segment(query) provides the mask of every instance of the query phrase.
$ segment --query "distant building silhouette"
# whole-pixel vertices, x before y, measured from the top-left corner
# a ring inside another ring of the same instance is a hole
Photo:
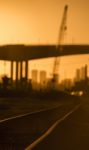
[[[66,79],[62,80],[61,84],[61,88],[63,89],[67,88],[65,89],[72,89],[70,88],[74,85],[73,84],[71,79]]]
[[[88,67],[89,66],[85,65],[85,79],[87,79],[88,75]]]
[[[88,66],[86,64],[85,66],[81,68],[82,75],[81,79],[84,80],[86,80],[88,77]]]
[[[81,77],[81,73],[80,69],[77,69],[76,72],[76,80],[77,82],[80,81]]]
[[[88,66],[86,65],[82,67],[81,68],[76,70],[76,77],[75,78],[77,82],[81,80],[86,80],[88,77]]]
[[[40,71],[40,83],[41,87],[45,87],[47,84],[47,75],[46,71]]]
[[[35,90],[37,88],[38,78],[38,71],[36,70],[32,70],[31,73],[31,77],[32,81],[31,79],[32,83],[32,86]]]
[[[81,69],[81,80],[84,80],[85,78],[85,69],[84,65]]]

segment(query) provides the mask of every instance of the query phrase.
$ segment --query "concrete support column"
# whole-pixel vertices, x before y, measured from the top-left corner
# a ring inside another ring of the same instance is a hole
[[[25,61],[25,77],[27,81],[28,79],[28,61]]]
[[[13,83],[13,61],[11,61],[11,79]]]
[[[18,81],[18,61],[16,61],[16,84]]]
[[[23,64],[21,60],[20,65],[20,80],[22,80],[22,74]]]

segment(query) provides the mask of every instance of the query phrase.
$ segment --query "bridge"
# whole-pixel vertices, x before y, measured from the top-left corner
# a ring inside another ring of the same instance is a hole
[[[28,46],[22,45],[8,45],[4,46],[1,46],[0,49],[0,60],[6,60],[21,61],[31,60],[34,59],[45,58],[57,56],[66,56],[70,55],[85,54],[89,54],[89,45],[65,45],[64,44],[63,49],[60,53],[60,51],[56,51],[56,46],[54,45],[32,45]]]
[[[63,48],[62,51],[60,51],[56,50],[56,46],[54,45],[33,45],[29,46],[21,45],[4,45],[6,46],[1,46],[0,49],[0,60],[7,60],[11,61],[11,78],[13,81],[13,71],[14,67],[13,62],[16,62],[16,81],[20,80],[18,79],[18,72],[20,72],[20,79],[22,78],[22,72],[23,64],[23,60],[25,63],[25,78],[28,79],[28,60],[30,60],[44,58],[59,56],[65,56],[81,54],[89,54],[89,45],[65,45],[61,48]],[[20,65],[20,71],[19,68],[19,63]]]

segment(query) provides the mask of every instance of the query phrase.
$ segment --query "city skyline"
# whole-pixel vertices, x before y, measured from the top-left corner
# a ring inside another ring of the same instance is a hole
[[[89,55],[77,55],[79,56],[70,57],[72,56],[63,57],[60,59],[59,74],[59,79],[62,80],[66,78],[74,79],[73,78],[75,77],[76,69],[86,65],[87,63],[88,69],[89,67]],[[30,80],[31,76],[31,71],[33,70],[37,70],[38,72],[42,71],[46,71],[47,75],[47,78],[51,78],[52,77],[52,73],[53,69],[54,58],[43,58],[45,59],[34,60],[30,60],[28,63],[28,77]],[[10,76],[10,61],[0,61],[1,70],[3,71],[0,71],[0,77],[1,77],[6,74],[9,78]],[[15,80],[15,73],[16,67],[15,69],[16,65],[14,61],[14,63],[13,77]],[[23,62],[23,69],[22,71],[24,77],[25,71],[25,67]],[[81,60],[79,60],[80,57],[84,58]],[[76,59],[80,61],[77,62],[75,61]],[[89,69],[88,70],[88,77],[89,75]],[[67,59],[67,62],[65,62],[65,59]],[[72,69],[72,74],[71,72]]]

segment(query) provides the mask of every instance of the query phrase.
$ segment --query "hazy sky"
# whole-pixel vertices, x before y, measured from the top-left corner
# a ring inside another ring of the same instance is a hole
[[[0,44],[17,43],[32,44],[36,43],[37,44],[41,43],[50,44],[55,43],[57,42],[58,32],[60,25],[60,21],[61,21],[65,4],[68,4],[69,8],[68,10],[67,23],[68,28],[66,36],[66,42],[68,43],[72,43],[76,44],[77,43],[81,43],[81,44],[85,43],[89,44],[89,19],[88,21],[89,15],[89,1],[87,0],[14,0],[16,1],[8,0],[0,0]]]

